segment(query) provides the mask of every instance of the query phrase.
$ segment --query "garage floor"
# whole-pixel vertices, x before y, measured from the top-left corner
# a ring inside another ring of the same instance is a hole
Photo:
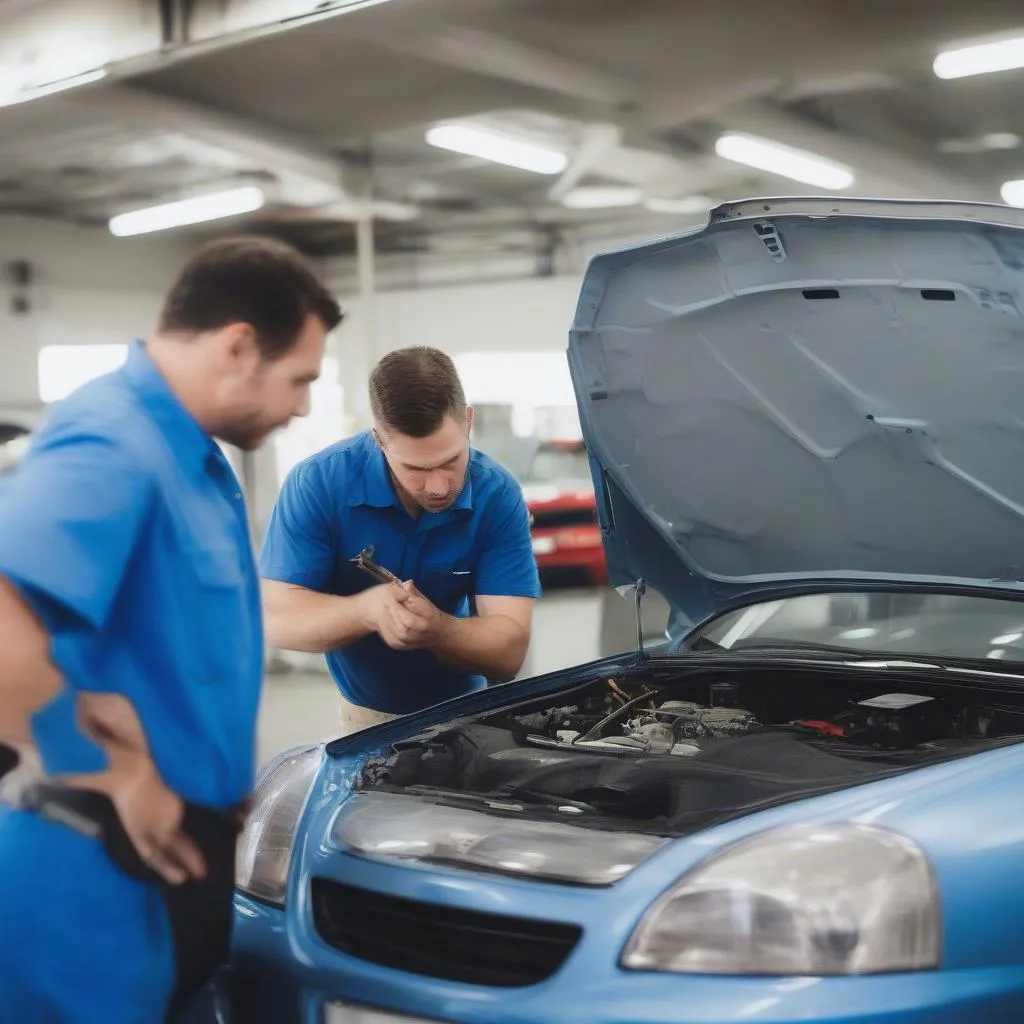
[[[534,675],[585,662],[633,643],[632,607],[612,590],[567,590],[550,592],[538,604],[535,615],[532,644],[522,676]],[[330,677],[318,669],[323,659],[311,658],[300,670],[268,677],[261,712],[257,758],[261,764],[281,748],[307,740],[334,737],[337,712],[336,690]]]

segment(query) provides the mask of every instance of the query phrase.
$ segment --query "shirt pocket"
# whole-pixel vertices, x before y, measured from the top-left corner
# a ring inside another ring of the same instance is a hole
[[[196,598],[190,610],[193,635],[182,640],[192,648],[192,661],[198,682],[208,684],[227,682],[248,671],[253,643],[253,632],[259,625],[252,620],[250,589],[254,584],[245,573],[239,551],[232,544],[192,549],[187,556],[191,561],[196,587]]]
[[[465,601],[474,595],[475,574],[470,566],[457,563],[453,565],[442,565],[426,566],[415,580],[417,588],[433,603],[441,610],[449,614],[454,614],[462,610]]]

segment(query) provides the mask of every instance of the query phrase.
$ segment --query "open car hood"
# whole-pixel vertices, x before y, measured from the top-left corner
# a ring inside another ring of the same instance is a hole
[[[795,592],[852,585],[881,589],[891,584],[1002,589],[1018,587],[1024,575],[1024,211],[993,205],[866,200],[784,199],[720,205],[699,231],[595,257],[585,276],[569,343],[569,361],[591,464],[612,584],[625,585],[643,577],[674,606],[677,629],[729,607]]]

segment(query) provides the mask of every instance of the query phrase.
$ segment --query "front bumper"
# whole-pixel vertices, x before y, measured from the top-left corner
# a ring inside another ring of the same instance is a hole
[[[965,1021],[1016,1024],[1024,1019],[1024,974],[1018,966],[852,978],[769,979],[663,975],[604,969],[575,955],[556,976],[541,984],[519,989],[493,989],[440,981],[374,966],[341,954],[312,937],[291,932],[284,912],[238,897],[234,960],[187,1024],[246,1024],[264,1019],[286,1024],[362,1024],[368,1018],[339,1013],[332,1019],[327,1005],[338,1002],[376,1010],[383,1017],[370,1016],[371,1024],[419,1024],[423,1022],[510,1024],[720,1024],[747,1020],[775,1024],[812,1020],[832,1024],[961,1024]]]

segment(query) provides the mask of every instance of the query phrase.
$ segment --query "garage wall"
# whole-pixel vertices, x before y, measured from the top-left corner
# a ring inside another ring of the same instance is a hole
[[[389,350],[413,344],[431,344],[455,356],[474,353],[564,352],[586,258],[599,242],[577,246],[559,274],[539,278],[530,259],[515,259],[502,262],[419,262],[414,273],[385,256],[380,262],[372,319],[361,309],[351,259],[325,262],[322,272],[341,298],[348,316],[333,343],[349,421],[358,428],[368,423],[366,380],[372,364]],[[3,354],[3,372],[0,376],[0,409],[38,409],[37,352],[47,344],[121,344],[151,329],[165,288],[195,243],[171,235],[134,239],[113,239],[104,229],[80,228],[34,218],[0,217],[0,350]],[[33,284],[22,290],[13,288],[4,272],[15,261],[26,261],[32,266]],[[15,313],[11,305],[19,293],[28,299],[28,311]],[[445,284],[445,280],[465,280],[477,275],[477,283]]]
[[[38,349],[44,345],[120,343],[150,331],[164,290],[192,246],[166,236],[158,239],[115,239],[102,229],[79,228],[34,218],[0,217],[0,350],[3,370],[0,374],[0,408],[37,408],[39,403],[36,361]],[[30,264],[33,282],[23,289],[13,286],[8,271],[16,260]],[[19,296],[29,303],[26,312],[18,312],[12,307]]]
[[[579,290],[579,277],[556,277],[383,292],[375,298],[377,356],[397,348],[415,344],[432,345],[454,354],[469,351],[502,351],[564,349]],[[341,292],[343,305],[351,314],[351,334],[364,331],[358,296],[350,297]]]
[[[365,383],[372,363],[391,350],[412,345],[432,345],[454,356],[479,352],[498,353],[564,351],[579,289],[579,277],[561,276],[420,289],[385,291],[375,297],[372,331],[358,298],[338,288],[347,318],[337,336],[339,364],[350,413],[357,425],[366,425],[368,414]]]

